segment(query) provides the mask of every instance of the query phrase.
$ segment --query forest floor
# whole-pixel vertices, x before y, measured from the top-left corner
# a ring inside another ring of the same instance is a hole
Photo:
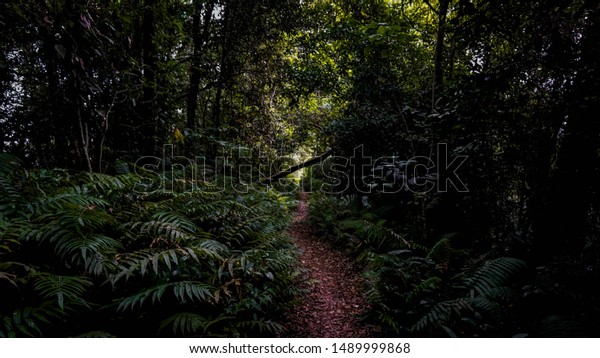
[[[302,193],[294,220],[289,231],[301,253],[300,262],[303,273],[302,282],[307,292],[287,315],[287,326],[290,337],[331,338],[358,338],[371,336],[371,331],[369,327],[359,321],[359,316],[369,308],[361,288],[362,282],[359,274],[352,265],[353,260],[337,250],[316,236],[306,220],[308,213],[308,206],[306,198],[306,193]]]

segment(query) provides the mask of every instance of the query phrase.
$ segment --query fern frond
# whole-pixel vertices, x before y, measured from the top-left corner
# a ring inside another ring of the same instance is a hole
[[[200,257],[204,258],[222,260],[221,254],[227,251],[225,246],[213,240],[201,240],[196,245],[192,246],[157,251],[150,249],[142,250],[125,255],[122,259],[124,263],[120,265],[120,271],[110,278],[113,284],[123,278],[127,279],[139,273],[142,277],[150,271],[157,275],[162,272],[165,273],[162,266],[166,266],[166,273],[171,273],[174,268],[179,266],[180,262],[184,262],[191,259],[200,264]]]
[[[391,231],[385,225],[385,221],[380,221],[375,223],[365,220],[348,219],[339,223],[339,227],[343,230],[348,230],[355,233],[358,237],[362,241],[367,245],[374,248],[379,249],[383,246],[384,242],[390,238],[395,238]]]
[[[12,155],[5,153],[0,153],[0,176],[4,176],[6,177],[12,174],[16,170],[21,169],[22,163],[20,159]]]
[[[584,337],[586,336],[584,327],[580,323],[569,317],[558,315],[553,315],[542,318],[538,335],[540,337],[554,338],[559,337],[569,337],[573,338],[578,337]]]
[[[147,289],[141,291],[135,294],[124,298],[120,300],[117,309],[120,312],[124,311],[128,309],[133,310],[137,307],[141,308],[144,303],[147,299],[151,298],[153,304],[159,303],[161,299],[168,287],[168,285],[160,285]]]
[[[272,223],[272,218],[257,218],[251,217],[247,220],[245,220],[236,225],[226,229],[221,235],[226,242],[234,242],[239,246],[249,242],[259,242],[279,231]]]
[[[117,311],[124,311],[128,309],[134,310],[136,307],[140,307],[149,299],[151,299],[153,305],[159,303],[167,290],[172,290],[173,294],[179,301],[182,305],[188,300],[204,303],[213,301],[214,297],[212,293],[215,289],[214,287],[200,282],[190,281],[180,281],[182,282],[177,282],[160,285],[145,289],[134,295],[121,299],[117,308]]]
[[[47,302],[46,302],[36,307],[29,307],[19,308],[13,311],[8,315],[4,317],[0,316],[0,338],[15,337],[22,335],[28,337],[39,337],[44,336],[40,326],[44,324],[49,325],[52,319],[56,319],[60,318],[61,314],[57,307],[51,305]]]
[[[229,252],[229,248],[225,245],[215,240],[207,239],[202,240],[198,240],[195,244],[196,245],[189,247],[193,250],[187,250],[190,255],[193,255],[193,253],[200,254],[205,257],[218,260],[222,260],[223,256]]]
[[[413,288],[406,296],[406,301],[409,302],[413,301],[423,294],[424,292],[433,290],[438,287],[442,280],[438,277],[429,277],[413,287]]]
[[[40,294],[41,297],[49,299],[55,299],[59,308],[64,311],[67,304],[72,304],[88,306],[88,304],[83,297],[83,296],[87,290],[92,284],[88,279],[82,277],[54,275],[47,273],[36,273],[33,286],[35,291]]]
[[[450,241],[447,237],[443,237],[437,241],[435,245],[428,251],[427,257],[433,260],[439,264],[448,264],[451,258],[453,253],[453,249],[451,245]]]
[[[0,257],[4,254],[8,254],[14,251],[20,244],[18,240],[19,235],[21,230],[19,228],[27,224],[25,221],[14,220],[11,222],[0,217]]]
[[[235,317],[222,315],[214,319],[208,318],[205,317],[196,313],[186,312],[180,312],[166,319],[161,322],[160,329],[161,331],[170,326],[172,327],[173,333],[175,335],[188,336],[198,334],[199,332],[206,333],[212,325],[225,321],[235,319]]]
[[[193,221],[177,212],[160,212],[153,215],[151,221],[144,222],[130,223],[123,226],[128,230],[133,232],[134,237],[138,233],[141,235],[148,235],[153,238],[162,237],[167,239],[172,243],[188,243],[193,240],[200,239],[208,239],[213,238],[213,235],[196,226]]]
[[[0,204],[4,204],[8,202],[8,199],[13,200],[18,199],[21,195],[19,191],[7,177],[0,176],[0,198],[2,198],[2,201],[0,201]]]
[[[383,323],[386,327],[390,328],[397,334],[399,334],[401,330],[401,326],[397,320],[397,318],[393,312],[391,312],[384,310],[383,311],[379,310],[377,316],[378,320]]]
[[[214,287],[200,282],[190,281],[182,281],[170,284],[169,284],[173,289],[174,294],[179,300],[182,304],[187,302],[187,300],[201,302],[208,302],[213,301],[214,297],[212,293],[215,289]]]
[[[465,282],[467,287],[473,289],[478,295],[488,295],[493,294],[495,288],[505,286],[513,276],[526,268],[526,264],[524,261],[514,258],[502,257],[486,262],[483,266],[476,270],[473,274],[466,278]]]
[[[93,256],[102,252],[113,252],[120,248],[121,246],[120,242],[106,236],[94,234],[84,235],[71,237],[69,240],[62,240],[57,243],[56,248],[58,254],[64,257],[73,257],[73,261],[80,257],[87,266],[90,260]]]
[[[205,330],[205,328],[209,322],[207,318],[195,313],[185,312],[180,312],[161,322],[160,329],[162,332],[166,327],[171,326],[174,335],[179,335],[186,336],[198,333],[199,330]]]
[[[490,322],[496,322],[500,320],[502,315],[502,306],[497,302],[488,298],[483,296],[479,296],[470,300],[471,305],[478,316],[484,316],[488,317]]]
[[[17,171],[22,171],[20,164],[16,158],[1,154],[0,159],[0,218],[6,216],[10,215],[17,211],[18,209],[24,201],[23,197],[13,177]]]
[[[473,308],[470,301],[467,299],[460,298],[454,300],[441,302],[434,305],[431,310],[416,322],[411,328],[411,332],[422,332],[428,329],[437,328],[449,322],[453,314],[459,317],[463,315],[466,312],[473,312]]]
[[[80,210],[99,207],[102,208],[109,206],[108,201],[85,194],[77,193],[65,193],[47,197],[42,197],[28,205],[32,213],[48,214],[58,211],[62,211],[66,208],[70,208]]]
[[[265,319],[261,319],[254,317],[254,319],[240,322],[236,324],[237,327],[254,332],[258,331],[261,335],[266,333],[278,336],[284,334],[286,330],[284,326],[276,322],[269,320]]]
[[[100,215],[84,219],[77,215],[67,215],[60,218],[48,217],[50,221],[38,227],[27,225],[22,227],[22,238],[26,241],[34,241],[39,244],[45,243],[50,244],[56,254],[60,257],[72,263],[90,268],[91,264],[90,260],[96,260],[108,253],[113,253],[118,249],[122,247],[120,242],[104,235],[92,233],[88,233],[88,231],[99,231],[102,226],[107,222],[112,222],[112,219],[107,219],[102,215]],[[97,268],[87,272],[98,272]],[[85,225],[89,225],[86,230]],[[47,218],[43,218],[39,220],[44,220]]]
[[[113,176],[100,173],[89,173],[88,172],[80,174],[80,178],[81,185],[89,191],[104,195],[110,194],[110,192],[117,190],[122,190],[131,185],[131,184],[135,179],[130,175]]]
[[[176,227],[182,231],[192,234],[195,233],[198,229],[194,222],[188,218],[181,214],[176,212],[161,212],[154,214],[152,218],[157,221],[170,224]]]

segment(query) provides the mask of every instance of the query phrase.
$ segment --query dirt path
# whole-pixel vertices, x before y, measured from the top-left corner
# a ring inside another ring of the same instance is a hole
[[[288,316],[288,326],[291,337],[334,338],[349,338],[370,337],[369,329],[358,320],[357,316],[365,311],[368,307],[360,289],[361,281],[358,273],[353,269],[351,260],[314,236],[306,221],[308,211],[306,197],[303,192],[294,221],[290,229],[290,233],[293,237],[295,243],[301,251],[301,266],[306,270],[305,279],[308,285],[309,292]]]

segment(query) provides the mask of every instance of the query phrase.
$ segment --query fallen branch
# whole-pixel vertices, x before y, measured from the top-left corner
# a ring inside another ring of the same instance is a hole
[[[269,178],[265,179],[260,183],[265,184],[269,184],[276,180],[277,180],[295,172],[306,167],[314,165],[333,154],[333,150],[331,149],[326,152],[320,155],[309,160],[294,166],[290,167],[290,168],[280,172],[278,174],[274,175]]]

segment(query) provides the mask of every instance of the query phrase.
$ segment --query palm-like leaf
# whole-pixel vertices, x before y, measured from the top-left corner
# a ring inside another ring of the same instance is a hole
[[[11,312],[10,314],[3,317],[0,316],[0,338],[9,337],[16,337],[22,335],[28,337],[39,337],[43,336],[41,326],[50,324],[50,321],[61,317],[62,312],[54,305],[53,305],[48,302],[45,302],[36,307],[29,307],[19,308]]]
[[[145,191],[135,191],[136,186],[145,178],[126,172],[116,177],[102,174],[75,173],[64,170],[37,170],[27,174],[17,162],[0,155],[0,283],[11,290],[7,295],[16,295],[13,302],[42,302],[37,308],[0,308],[0,336],[39,336],[56,321],[61,321],[61,332],[70,336],[79,334],[67,322],[83,312],[90,315],[107,314],[95,312],[96,306],[115,312],[147,310],[143,325],[158,324],[152,311],[173,312],[173,318],[162,323],[172,325],[177,333],[210,335],[245,334],[251,330],[278,331],[278,326],[267,318],[271,309],[277,307],[277,297],[290,297],[293,291],[294,254],[286,236],[281,234],[287,223],[283,199],[275,193],[260,192],[244,195],[225,192],[213,185],[203,185],[192,192],[178,193],[151,187]],[[191,307],[212,310],[209,318],[179,312]],[[110,336],[86,324],[84,337]],[[122,314],[113,314],[116,322],[122,319]],[[161,306],[169,301],[168,309]]]
[[[494,289],[506,285],[513,276],[526,268],[525,262],[521,260],[513,258],[502,257],[486,262],[483,266],[478,269],[471,275],[465,279],[466,286],[473,290],[480,295],[486,295],[492,293]]]
[[[118,312],[128,309],[134,310],[137,307],[141,307],[144,303],[150,299],[152,304],[159,304],[166,291],[171,291],[180,302],[184,303],[188,300],[203,303],[214,301],[213,293],[215,288],[200,282],[190,281],[177,282],[154,286],[144,290],[134,295],[121,299],[117,308]]]
[[[220,261],[222,253],[226,251],[226,247],[218,242],[210,240],[203,240],[194,246],[163,250],[154,250],[150,249],[142,250],[129,254],[123,259],[124,263],[120,266],[120,271],[111,278],[112,283],[114,284],[123,278],[127,279],[139,273],[142,277],[150,271],[156,275],[163,272],[163,266],[170,272],[182,263],[191,260],[200,263],[200,258],[216,259]]]
[[[436,304],[412,326],[411,331],[419,332],[444,326],[444,330],[454,332],[449,327],[449,322],[457,318],[463,317],[467,314],[477,313],[498,321],[502,314],[502,307],[497,301],[512,298],[512,291],[506,286],[512,277],[526,267],[525,263],[521,260],[513,258],[502,257],[488,261],[470,275],[464,279],[464,286],[459,284],[458,288],[464,288],[468,290],[467,297],[444,301]]]
[[[232,316],[220,316],[213,319],[205,317],[196,313],[186,312],[180,312],[164,320],[160,326],[160,330],[164,330],[168,326],[172,327],[173,334],[177,335],[188,336],[197,334],[201,331],[204,333],[208,332],[211,326],[221,322],[236,319]]]
[[[64,311],[66,306],[70,304],[89,306],[87,302],[83,297],[87,290],[92,284],[89,280],[82,277],[53,275],[48,273],[39,273],[35,276],[34,283],[34,289],[42,297],[48,299],[54,299],[59,308]]]

